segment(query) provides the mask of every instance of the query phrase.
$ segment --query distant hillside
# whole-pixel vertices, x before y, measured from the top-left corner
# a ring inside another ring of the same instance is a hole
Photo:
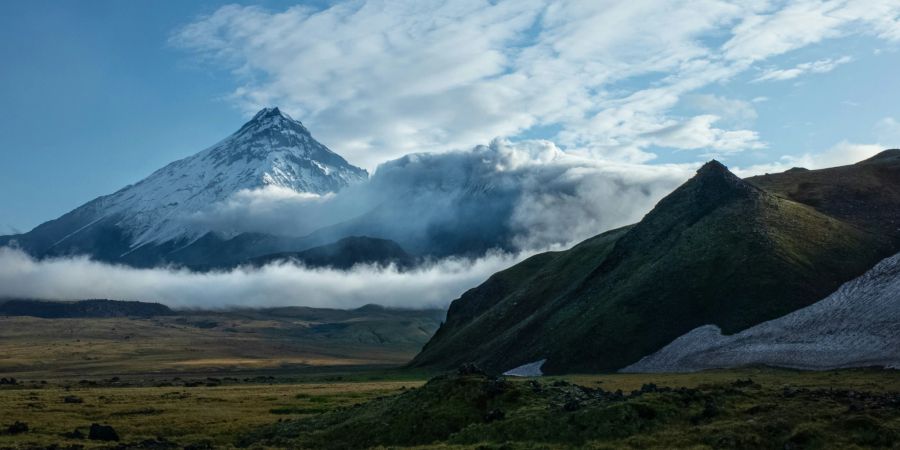
[[[152,303],[133,301],[97,300],[87,300],[67,302],[62,302],[31,300],[0,300],[0,315],[11,316],[28,316],[44,318],[95,318],[128,317],[132,316],[145,317],[173,315],[173,311],[166,306],[158,303]]]
[[[843,283],[858,276],[898,249],[898,242],[882,232],[893,225],[894,212],[871,214],[868,210],[878,205],[900,209],[900,196],[877,199],[862,195],[872,183],[892,192],[900,187],[900,177],[891,151],[878,158],[842,170],[841,188],[829,188],[824,181],[815,191],[822,193],[823,202],[806,204],[791,199],[790,185],[821,176],[819,171],[798,171],[762,179],[740,180],[715,160],[701,168],[696,176],[661,201],[640,223],[592,238],[567,251],[538,255],[498,274],[452,303],[446,322],[413,361],[412,366],[447,367],[470,361],[499,372],[545,358],[544,373],[615,370],[633,363],[700,325],[714,324],[729,334],[805,307],[833,292]],[[774,186],[778,180],[786,188],[769,192],[760,186]]]
[[[127,374],[143,374],[155,377],[165,372],[182,376],[186,373],[233,374],[244,371],[254,372],[262,370],[294,376],[301,372],[327,367],[342,371],[355,367],[396,367],[409,361],[433,334],[445,316],[445,311],[433,309],[419,310],[397,309],[372,305],[350,310],[305,307],[251,308],[220,310],[169,310],[162,306],[166,314],[149,317],[127,308],[155,305],[135,302],[108,302],[101,314],[76,310],[93,302],[56,303],[15,301],[12,306],[31,306],[26,310],[16,307],[15,316],[0,309],[0,339],[3,351],[0,360],[0,373],[7,377],[39,379],[50,376],[66,376],[74,379]],[[31,318],[20,313],[41,316]],[[74,320],[57,317],[79,317]]]

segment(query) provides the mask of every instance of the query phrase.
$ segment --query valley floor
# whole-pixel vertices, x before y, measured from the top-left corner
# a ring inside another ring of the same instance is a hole
[[[841,448],[896,447],[900,441],[900,372],[869,369],[822,372],[801,372],[761,368],[688,374],[634,374],[578,375],[531,380],[511,379],[504,382],[497,401],[506,414],[491,421],[478,415],[474,423],[467,423],[463,413],[442,408],[479,408],[467,387],[496,386],[488,377],[450,375],[428,382],[425,374],[370,369],[347,372],[322,370],[318,373],[262,375],[252,373],[197,377],[62,380],[17,379],[15,385],[0,384],[0,448],[42,448],[56,443],[62,448],[109,448],[117,444],[130,448],[316,447],[314,437],[321,432],[335,448],[349,448],[359,443],[349,440],[367,428],[389,423],[393,428],[383,436],[385,446],[418,446],[424,448],[555,448],[573,446],[592,448]],[[86,439],[92,423],[113,426],[121,441],[107,442]],[[602,420],[595,427],[614,426],[615,432],[595,434],[587,426],[591,420]],[[27,431],[11,435],[9,427],[17,422],[27,424]],[[428,432],[443,434],[441,426],[447,427],[447,436],[428,442]],[[622,389],[623,400],[611,400],[606,396]],[[421,402],[422,410],[405,407],[407,401]],[[426,407],[432,399],[440,408]],[[421,433],[405,434],[422,426]]]

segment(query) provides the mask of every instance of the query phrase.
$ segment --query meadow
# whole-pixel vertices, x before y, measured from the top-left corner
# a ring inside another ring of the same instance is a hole
[[[495,377],[478,372],[412,370],[401,366],[415,355],[439,319],[433,314],[368,310],[352,312],[298,310],[225,312],[192,312],[153,318],[62,319],[0,316],[0,449],[187,448],[563,448],[897,448],[900,443],[900,371],[865,369],[813,372],[760,368],[680,374],[578,374],[530,379]],[[118,441],[90,439],[92,424],[111,427]]]
[[[360,367],[347,371],[322,368],[315,372],[218,377],[153,379],[143,386],[140,379],[47,380],[17,380],[15,385],[0,385],[0,440],[0,448],[113,448],[221,448],[320,447],[317,438],[326,437],[338,448],[365,446],[444,448],[541,448],[569,446],[601,448],[895,448],[900,430],[900,372],[869,369],[822,372],[803,372],[762,368],[683,374],[634,375],[630,374],[576,375],[538,379],[507,379],[506,397],[486,402],[479,398],[482,380],[444,374],[425,384],[434,374]],[[561,435],[555,420],[575,419],[579,413],[628,432],[595,435],[573,428]],[[121,440],[108,442],[87,439],[91,423],[112,426]],[[382,442],[341,441],[350,435],[365,436],[365,429],[377,431],[382,424],[391,428]],[[406,423],[421,423],[428,416],[435,427],[446,426],[447,434],[405,430]],[[584,394],[598,389],[611,395],[621,390],[626,399],[594,402]],[[505,410],[503,421],[483,421],[481,408]],[[29,431],[10,435],[7,428],[17,422],[27,424]],[[759,440],[759,429],[771,435],[772,442]],[[530,397],[535,385],[545,386],[540,396]],[[629,399],[630,392],[647,392]],[[568,405],[577,398],[580,408]]]

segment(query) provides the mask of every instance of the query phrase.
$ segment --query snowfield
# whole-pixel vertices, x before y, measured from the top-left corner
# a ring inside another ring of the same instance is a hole
[[[697,328],[675,340],[659,351],[620,371],[623,372],[685,372],[750,365],[766,365],[801,369],[818,370],[851,367],[880,366],[891,368],[900,367],[900,253],[883,261],[864,275],[847,283],[826,299],[782,317],[753,327],[731,336],[724,336],[716,325],[707,325]]]

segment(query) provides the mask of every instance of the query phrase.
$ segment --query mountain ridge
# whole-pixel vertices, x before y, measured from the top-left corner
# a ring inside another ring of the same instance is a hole
[[[597,236],[569,250],[539,255],[495,275],[451,304],[446,322],[410,365],[417,367],[446,367],[471,361],[498,373],[545,358],[544,373],[617,370],[658,349],[697,326],[714,322],[728,334],[785,314],[819,300],[900,248],[877,233],[878,227],[865,228],[832,217],[813,207],[764,189],[750,180],[741,180],[716,162],[709,162],[693,178],[666,197],[637,224]]]

